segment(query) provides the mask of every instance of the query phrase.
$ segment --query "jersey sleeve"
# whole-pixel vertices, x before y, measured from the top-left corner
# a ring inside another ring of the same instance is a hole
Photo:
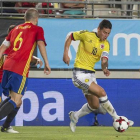
[[[8,41],[10,41],[12,30],[10,32],[5,39]]]
[[[104,57],[108,59],[109,57],[110,45],[108,41],[105,45],[105,46],[102,52],[101,58]]]
[[[85,33],[88,32],[83,30],[81,31],[77,31],[72,33],[71,35],[71,39],[75,41],[78,40],[79,40],[83,41],[86,35]]]
[[[45,47],[47,45],[44,37],[44,32],[42,27],[41,26],[38,30],[37,39],[37,41],[43,41],[45,43]]]
[[[10,45],[10,40],[12,31],[10,31],[10,33],[6,36],[4,41],[1,43],[4,44],[4,45],[9,47]]]

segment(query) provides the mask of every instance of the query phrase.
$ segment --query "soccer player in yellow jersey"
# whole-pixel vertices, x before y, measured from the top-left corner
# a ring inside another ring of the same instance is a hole
[[[104,114],[107,112],[115,119],[119,117],[116,112],[110,101],[108,99],[107,95],[105,91],[101,86],[97,85],[96,79],[95,76],[95,72],[94,67],[95,63],[101,60],[101,67],[103,72],[105,76],[109,76],[110,75],[110,71],[108,69],[108,59],[110,48],[109,43],[107,40],[107,38],[111,32],[112,26],[111,22],[108,20],[105,20],[101,21],[98,27],[97,32],[80,31],[74,32],[66,38],[63,59],[64,62],[69,65],[70,59],[68,55],[68,51],[72,40],[80,40],[80,44],[79,44],[74,65],[73,76],[72,80],[74,85],[82,90],[87,100],[87,103],[83,105],[81,109],[77,111],[71,111],[69,114],[71,122],[70,123],[70,127],[72,132],[75,132],[76,127],[76,123],[77,123],[79,118],[88,114],[92,112],[99,112]],[[129,120],[129,126],[133,126],[134,122]]]

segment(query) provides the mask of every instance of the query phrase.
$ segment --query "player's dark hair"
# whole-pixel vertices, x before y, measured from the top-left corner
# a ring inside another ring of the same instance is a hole
[[[110,21],[109,20],[105,20],[105,19],[101,21],[99,25],[99,28],[102,30],[104,28],[112,29],[112,25]]]
[[[9,33],[12,29],[16,27],[16,25],[10,25],[7,31],[8,35]]]
[[[25,13],[25,21],[29,21],[34,19],[38,17],[39,15],[38,11],[36,10],[38,9],[33,8],[29,8]]]

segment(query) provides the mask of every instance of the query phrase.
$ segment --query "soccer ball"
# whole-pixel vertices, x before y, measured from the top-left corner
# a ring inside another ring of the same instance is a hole
[[[127,118],[123,116],[118,117],[120,118],[114,120],[113,125],[114,129],[118,132],[122,132],[126,131],[129,127],[129,122]]]

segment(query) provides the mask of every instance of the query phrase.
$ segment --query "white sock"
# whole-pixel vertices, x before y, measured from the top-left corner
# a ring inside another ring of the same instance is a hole
[[[74,113],[74,116],[77,120],[77,122],[79,118],[88,114],[96,110],[94,109],[93,109],[87,104],[89,103],[87,103],[83,105],[82,108]]]
[[[104,97],[99,98],[101,106],[105,109],[106,109],[106,110],[113,118],[114,119],[115,119],[119,117],[116,112],[110,101],[108,100],[107,95]]]
[[[100,103],[98,110],[97,108],[95,111],[92,112],[95,114],[106,114],[107,112],[102,106]]]

